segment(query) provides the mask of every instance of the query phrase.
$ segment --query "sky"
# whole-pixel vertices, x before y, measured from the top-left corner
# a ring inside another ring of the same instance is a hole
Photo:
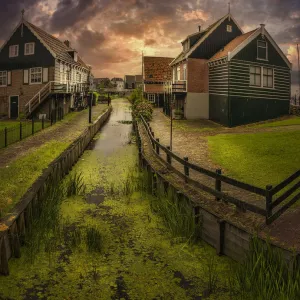
[[[25,8],[25,19],[42,28],[62,40],[68,39],[86,63],[92,65],[94,77],[122,77],[126,74],[141,74],[142,51],[147,56],[157,56],[176,57],[182,49],[181,42],[186,36],[197,31],[199,24],[204,29],[228,12],[228,1],[212,0],[0,0],[1,7],[0,16],[0,45],[10,36],[11,32],[21,19],[21,10]],[[297,72],[298,68],[297,59],[296,43],[300,43],[300,0],[231,0],[231,13],[242,28],[246,32],[256,28],[262,23],[266,24],[266,28],[293,64],[292,79],[293,87],[292,94],[297,88]]]

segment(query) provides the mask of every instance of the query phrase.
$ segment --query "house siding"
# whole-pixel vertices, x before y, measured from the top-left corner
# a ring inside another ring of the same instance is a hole
[[[190,56],[190,58],[203,58],[207,59],[211,58],[214,54],[227,44],[236,37],[242,34],[241,30],[238,27],[232,19],[230,21],[227,17],[201,44],[200,46],[196,48]],[[227,25],[231,25],[232,27],[232,32],[227,32]]]
[[[0,52],[0,71],[11,70],[26,69],[34,67],[49,67],[54,66],[55,60],[51,53],[48,50],[37,38],[24,24],[23,29],[23,38],[21,35],[21,26],[19,26],[10,39]],[[34,41],[35,45],[35,53],[32,55],[24,55],[24,49],[25,43],[29,43]],[[19,55],[16,57],[9,58],[9,45],[19,45]]]

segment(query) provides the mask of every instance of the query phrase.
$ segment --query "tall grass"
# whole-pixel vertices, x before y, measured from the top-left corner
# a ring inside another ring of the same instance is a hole
[[[80,195],[85,193],[86,187],[85,182],[84,184],[83,178],[81,173],[75,173],[71,175],[70,175],[67,180],[66,183],[66,196],[69,197],[75,195]]]
[[[242,299],[256,300],[293,300],[300,299],[300,272],[299,265],[294,259],[291,268],[284,258],[281,250],[272,248],[269,242],[265,242],[260,240],[255,236],[251,242],[249,251],[245,260],[242,264],[238,265],[235,273],[237,281],[238,289],[241,295]]]

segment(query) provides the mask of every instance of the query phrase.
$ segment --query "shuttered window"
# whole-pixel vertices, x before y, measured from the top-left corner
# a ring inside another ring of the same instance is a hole
[[[7,85],[11,85],[11,71],[8,71],[7,74]]]
[[[261,86],[261,67],[251,66],[250,67],[250,85],[255,86]]]
[[[7,71],[0,71],[0,86],[7,86]]]
[[[43,68],[43,83],[47,83],[48,81],[48,68]]]
[[[29,82],[29,70],[25,69],[23,72],[23,82],[24,84],[28,84]]]

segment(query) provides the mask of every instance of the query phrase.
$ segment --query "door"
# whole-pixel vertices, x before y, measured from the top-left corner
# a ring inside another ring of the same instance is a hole
[[[10,117],[11,119],[15,119],[18,118],[19,114],[19,96],[10,96]]]

